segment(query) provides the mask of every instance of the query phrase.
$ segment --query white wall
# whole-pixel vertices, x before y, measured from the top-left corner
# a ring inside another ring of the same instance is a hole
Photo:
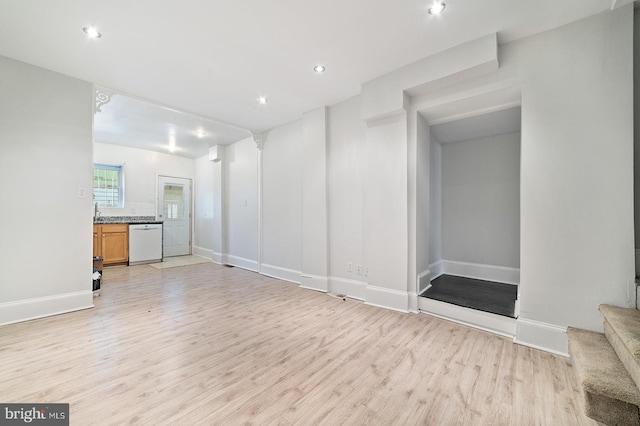
[[[633,305],[633,88],[632,73],[633,5],[630,4],[566,26],[500,46],[499,64],[492,60],[491,38],[459,46],[430,58],[432,63],[443,57],[436,72],[426,61],[419,61],[363,85],[363,116],[368,122],[365,146],[366,168],[364,221],[365,225],[365,256],[371,268],[367,283],[366,300],[393,309],[404,309],[402,293],[411,299],[416,280],[410,272],[417,268],[417,244],[412,244],[411,238],[417,231],[417,223],[404,208],[418,205],[411,187],[402,183],[403,177],[410,185],[416,178],[413,119],[418,111],[432,124],[522,104],[521,162],[521,309],[517,324],[516,341],[562,353],[567,351],[565,327],[569,325],[597,330],[603,329],[597,308],[600,303]]]
[[[425,119],[417,113],[417,118],[416,181],[416,268],[416,272],[419,279],[418,287],[417,291],[420,292],[428,286],[429,280],[429,267],[432,249],[436,252],[436,247],[432,247],[429,236],[431,228],[430,223],[438,220],[431,202],[432,194],[432,169],[431,167],[432,145],[436,143],[431,140],[431,133],[430,128]]]
[[[431,143],[430,142],[429,183],[429,213],[430,217],[429,226],[429,265],[432,265],[442,260],[442,146],[436,139],[432,132],[430,133]],[[431,276],[438,275],[434,269]]]
[[[633,51],[634,87],[634,164],[634,181],[635,195],[634,199],[635,225],[635,245],[637,252],[640,247],[640,9],[634,10],[634,47]],[[636,254],[636,275],[640,275],[640,252]]]
[[[596,330],[602,330],[602,321],[596,307],[603,302],[629,307],[634,278],[633,245],[633,171],[632,4],[550,32],[544,33],[503,47],[505,62],[516,68],[524,80],[522,115],[521,318],[562,326],[569,325]]]
[[[0,247],[0,325],[85,308],[93,307],[91,270],[92,244],[92,143],[92,124],[93,88],[89,83],[0,56],[0,179],[4,182],[0,210],[0,233],[2,240]]]
[[[259,152],[253,138],[248,138],[225,147],[225,156],[223,202],[223,215],[226,221],[222,244],[224,257],[223,262],[242,267],[254,271],[258,270],[259,218],[258,193],[258,158]]]
[[[214,236],[215,230],[215,222],[216,202],[220,205],[220,196],[216,199],[214,167],[219,166],[219,163],[214,163],[209,160],[208,155],[195,159],[194,208],[194,215],[193,250],[194,254],[205,256],[213,259],[215,240]]]
[[[303,287],[325,292],[329,290],[328,229],[328,186],[327,177],[328,165],[327,160],[328,156],[327,107],[322,107],[306,112],[302,117],[303,136],[303,143],[301,159],[302,169],[302,249],[301,258],[302,273],[300,279],[300,283]]]
[[[442,260],[484,265],[520,268],[520,133],[512,133],[467,141],[442,144]]]
[[[365,265],[363,218],[364,200],[363,195],[365,163],[364,155],[366,143],[365,133],[366,127],[361,117],[361,97],[357,96],[328,108],[329,139],[328,151],[329,256],[330,291],[364,299],[365,276],[357,274],[356,265]],[[351,272],[348,269],[348,263],[352,264]]]
[[[412,99],[412,108],[434,110],[439,105],[445,106],[481,94],[513,88],[522,92],[521,173],[521,221],[520,316],[517,321],[516,341],[562,353],[568,351],[565,330],[567,325],[602,331],[602,321],[597,308],[600,303],[633,306],[634,275],[633,242],[633,85],[632,75],[633,5],[627,5],[566,26],[500,46],[500,67],[497,71],[433,91]]]
[[[365,150],[366,166],[364,189],[364,235],[365,255],[368,268],[366,296],[367,303],[408,312],[409,306],[408,292],[415,289],[415,280],[413,275],[410,284],[408,263],[409,255],[408,172],[408,146],[407,139],[408,133],[406,112],[367,123],[366,134],[367,141]],[[411,232],[415,234],[415,227]]]
[[[302,146],[303,142],[302,121],[298,120],[290,124],[270,130],[262,151],[262,203],[261,207],[262,219],[262,269],[264,273],[299,282],[301,270],[302,218],[302,169],[304,165],[302,159]]]
[[[124,209],[106,208],[101,209],[102,216],[142,215],[140,216],[156,215],[156,195],[157,175],[195,179],[195,165],[194,160],[178,156],[117,145],[101,143],[94,143],[94,149],[93,162],[112,165],[124,165],[123,170],[125,182],[125,205]]]

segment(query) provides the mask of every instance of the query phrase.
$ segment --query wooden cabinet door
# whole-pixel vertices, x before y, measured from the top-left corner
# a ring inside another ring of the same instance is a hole
[[[100,226],[98,225],[93,225],[93,257],[99,256],[103,255],[100,253],[102,253],[100,241]]]
[[[128,262],[128,224],[117,224],[112,225],[102,225],[101,242],[101,249],[104,260],[104,265],[109,264],[124,263]]]

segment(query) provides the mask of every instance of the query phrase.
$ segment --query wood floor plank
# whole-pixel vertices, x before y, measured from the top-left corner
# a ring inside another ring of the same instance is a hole
[[[6,402],[70,402],[71,425],[245,424],[268,425],[389,425],[393,424],[464,425],[595,425],[584,415],[574,373],[567,359],[515,344],[508,339],[422,314],[405,314],[369,306],[354,300],[336,298],[244,270],[207,263],[157,270],[146,265],[104,268],[101,296],[95,299],[95,309],[0,327],[0,400]]]

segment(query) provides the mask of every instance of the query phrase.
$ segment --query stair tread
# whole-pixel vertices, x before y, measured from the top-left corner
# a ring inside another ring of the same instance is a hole
[[[628,403],[640,407],[640,391],[611,346],[605,336],[601,333],[569,327],[567,331],[570,344],[570,353],[574,360],[575,367],[582,386],[585,391]]]
[[[640,310],[629,308],[624,308],[612,305],[602,304],[599,309],[605,319],[620,338],[627,349],[636,360],[640,363]]]

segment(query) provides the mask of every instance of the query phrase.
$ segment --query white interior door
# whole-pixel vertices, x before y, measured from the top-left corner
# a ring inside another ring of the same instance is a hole
[[[185,255],[191,254],[191,179],[167,177],[168,176],[158,176],[158,202],[157,211],[159,220],[163,220],[163,257],[167,257]]]

